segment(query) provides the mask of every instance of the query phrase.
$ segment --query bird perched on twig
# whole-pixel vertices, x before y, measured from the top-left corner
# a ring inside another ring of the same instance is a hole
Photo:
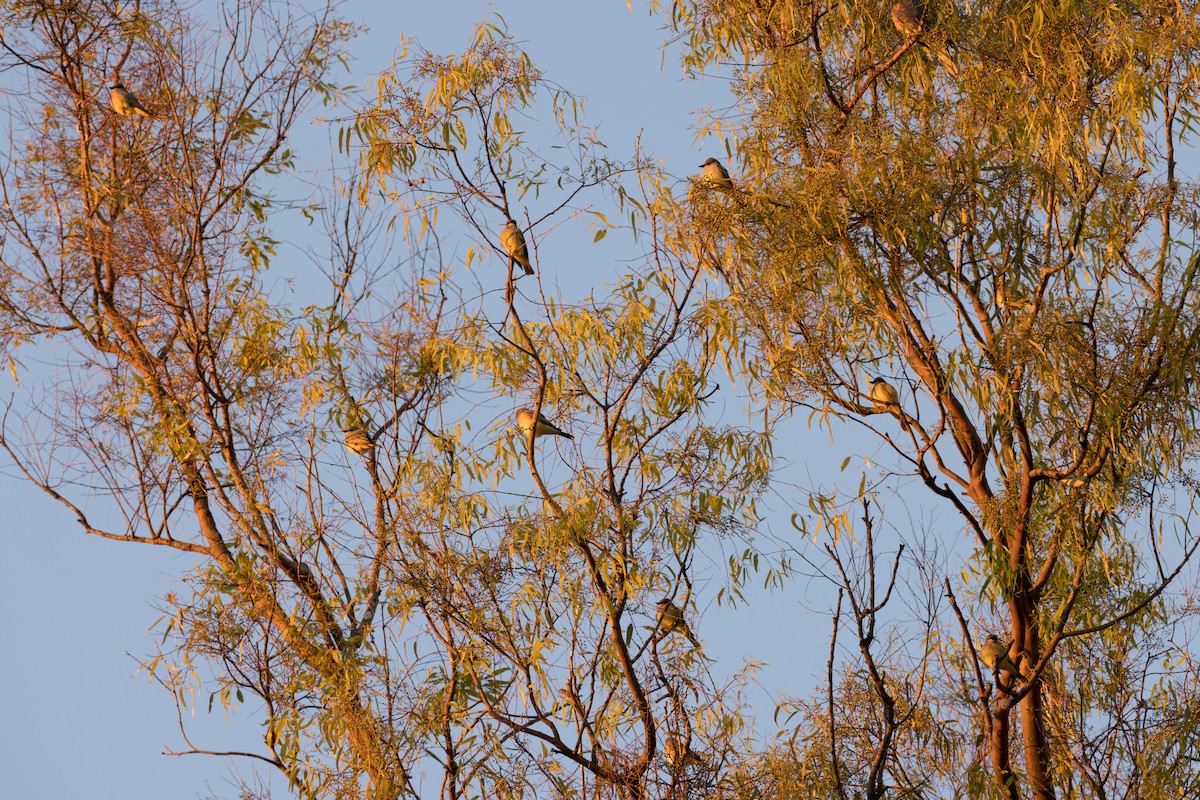
[[[504,249],[512,261],[520,265],[527,276],[535,273],[531,265],[525,240],[521,231],[514,220],[510,218],[501,232],[501,242]]]
[[[660,630],[666,633],[679,633],[683,635],[698,649],[702,646],[693,634],[680,608],[673,603],[669,597],[663,597],[658,601],[656,617]]]
[[[902,429],[907,432],[909,428],[907,421],[900,409],[899,398],[896,388],[881,377],[877,376],[872,380],[868,395],[876,409],[891,412],[900,422]]]
[[[152,118],[153,114],[145,108],[134,94],[130,91],[119,80],[110,88],[110,103],[114,111],[119,115],[123,116],[138,115],[148,118]]]
[[[690,765],[695,765],[703,768],[707,767],[707,763],[693,750],[688,746],[676,734],[668,734],[665,738],[663,749],[664,756],[669,766],[673,769],[682,769]]]
[[[870,388],[869,395],[874,404],[877,409],[886,410],[890,410],[890,407],[899,407],[899,398],[898,393],[894,386],[881,377],[878,376],[872,379]]]
[[[727,170],[717,159],[709,157],[701,166],[702,170],[700,178],[701,181],[712,185],[722,189],[733,189],[733,183]]]
[[[537,414],[536,428],[534,424],[534,413],[532,409],[522,408],[517,411],[516,418],[520,430],[526,434],[532,429],[534,437],[546,435],[555,435],[564,437],[568,439],[574,439],[573,435],[560,429],[550,422],[541,413]]]
[[[892,21],[897,30],[907,39],[914,37],[921,33],[934,27],[937,21],[936,9],[931,6],[931,0],[894,0],[891,11]],[[934,51],[942,65],[950,75],[957,76],[957,69],[951,57],[945,48],[941,47]],[[921,45],[930,49],[935,49],[922,40]],[[948,40],[946,45],[953,45]]]
[[[367,454],[374,448],[375,444],[366,430],[360,427],[350,427],[344,429],[344,438],[345,446],[351,451],[357,454],[362,455]]]
[[[1008,656],[1009,646],[1001,642],[996,634],[989,634],[980,647],[980,656],[985,665],[995,673],[1002,671],[1010,674],[1017,679],[1024,679],[1015,665]]]

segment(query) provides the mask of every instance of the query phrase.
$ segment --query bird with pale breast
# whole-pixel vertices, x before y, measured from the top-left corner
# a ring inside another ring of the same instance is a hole
[[[1019,679],[1024,678],[1008,655],[1009,646],[1001,642],[996,634],[989,634],[980,647],[980,656],[985,665],[994,672],[1005,672]]]
[[[501,232],[501,243],[505,251],[509,255],[511,260],[522,267],[526,275],[534,275],[534,270],[531,265],[527,246],[523,235],[515,221],[510,218]]]
[[[360,427],[350,427],[344,429],[344,443],[348,450],[360,455],[364,455],[370,452],[375,446],[373,441],[367,431]]]
[[[675,769],[681,769],[691,765],[706,767],[706,763],[696,752],[686,745],[680,737],[674,734],[668,734],[665,738],[663,746],[663,753],[668,765]]]
[[[691,631],[682,611],[669,597],[663,597],[658,601],[656,609],[656,617],[660,630],[666,633],[679,633],[683,635],[697,648],[702,646]]]
[[[532,429],[534,437],[549,435],[555,435],[564,437],[568,439],[574,439],[573,435],[562,430],[549,421],[540,413],[536,415],[536,427],[534,421],[535,417],[533,409],[523,408],[517,411],[516,416],[519,429],[526,434]]]
[[[869,396],[877,409],[884,410],[899,406],[899,398],[898,393],[894,386],[881,377],[876,376],[871,382]]]
[[[903,430],[908,432],[909,426],[900,408],[899,397],[896,388],[881,377],[877,376],[872,380],[868,394],[875,408],[882,411],[887,411],[893,414],[899,421]]]
[[[710,157],[701,165],[702,171],[700,178],[703,182],[708,183],[722,189],[733,189],[733,184],[730,175],[726,168],[715,158]]]
[[[110,90],[110,105],[118,115],[124,116],[137,115],[151,119],[154,115],[144,107],[135,95],[124,86],[121,82],[117,80]]]

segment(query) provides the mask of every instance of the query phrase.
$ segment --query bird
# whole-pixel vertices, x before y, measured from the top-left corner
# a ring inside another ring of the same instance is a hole
[[[921,32],[928,18],[931,26],[936,20],[934,15],[927,15],[924,0],[894,0],[891,10],[891,17],[894,25],[904,37],[909,38],[915,36]]]
[[[882,411],[888,411],[897,417],[904,431],[909,431],[909,426],[900,409],[898,393],[894,386],[881,377],[877,376],[871,382],[869,396],[875,408]]]
[[[560,694],[566,703],[580,719],[588,719],[588,715],[573,680],[567,686],[560,690]]]
[[[362,455],[369,453],[373,449],[375,445],[367,431],[360,427],[350,427],[344,429],[344,441],[347,448],[351,451],[357,454]]]
[[[1001,671],[1008,673],[1017,678],[1023,677],[1008,655],[1009,647],[1001,642],[996,634],[989,634],[980,648],[980,656],[985,665],[995,673]]]
[[[668,765],[673,769],[679,769],[686,768],[690,763],[705,768],[707,763],[688,746],[675,734],[669,734],[665,737],[663,752]]]
[[[892,21],[897,30],[907,39],[916,36],[925,30],[933,27],[937,21],[936,10],[927,6],[928,0],[895,0],[891,9]],[[957,77],[957,69],[949,53],[942,47],[935,51],[939,60],[948,73]],[[921,42],[923,46],[930,48],[928,44]]]
[[[733,189],[733,183],[727,170],[717,159],[709,157],[701,166],[702,170],[701,176],[701,180],[722,189]]]
[[[558,428],[539,413],[537,417],[536,428],[534,424],[534,413],[532,409],[522,408],[517,411],[516,418],[520,430],[527,434],[532,428],[536,437],[546,435],[558,435],[573,440],[573,435]]]
[[[511,259],[522,267],[526,275],[534,275],[534,270],[531,265],[527,247],[522,233],[515,221],[509,218],[506,225],[501,232],[501,242],[504,249]]]
[[[144,107],[135,95],[124,86],[121,82],[117,81],[110,89],[110,102],[113,109],[118,115],[127,116],[136,114],[150,119],[154,115]]]
[[[660,629],[665,633],[682,633],[697,649],[702,646],[693,634],[680,608],[673,603],[669,597],[663,597],[658,601],[656,617]]]
[[[897,390],[882,377],[877,376],[872,380],[869,395],[874,404],[875,408],[882,410],[890,410],[890,407],[899,407],[899,398]]]

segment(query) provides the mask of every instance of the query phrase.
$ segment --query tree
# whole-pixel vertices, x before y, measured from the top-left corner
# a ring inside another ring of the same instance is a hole
[[[355,31],[330,9],[291,18],[270,4],[241,0],[224,8],[215,33],[173,4],[5,3],[2,57],[34,85],[1,173],[0,321],[6,356],[28,392],[12,399],[0,443],[29,481],[62,502],[89,534],[194,554],[189,590],[164,598],[164,650],[146,664],[179,702],[263,705],[263,749],[243,755],[283,772],[301,797],[659,797],[1190,796],[1200,705],[1194,658],[1172,636],[1195,613],[1173,589],[1200,544],[1190,525],[1197,341],[1194,190],[1175,161],[1195,120],[1195,9],[1143,2],[1114,6],[985,3],[967,15],[926,3],[919,26],[876,4],[679,2],[671,10],[691,70],[735,62],[740,116],[712,120],[737,148],[732,185],[692,179],[681,192],[648,156],[611,157],[574,96],[544,76],[496,18],[481,25],[461,53],[444,57],[411,45],[365,101],[331,77]],[[696,611],[715,596],[737,603],[752,579],[796,595],[794,560],[806,560],[830,585],[831,636],[822,690],[780,704],[787,729],[774,738],[753,720],[742,690],[753,672],[716,663]],[[776,477],[775,444],[794,436],[803,411],[857,452],[856,427],[892,454],[888,474],[798,490]],[[555,295],[551,244],[561,224],[629,235],[640,253],[597,297]],[[336,137],[349,161],[303,206],[279,200],[297,161],[284,141],[315,101],[354,103]],[[329,251],[295,297],[273,287],[281,236],[298,212],[320,227]],[[961,519],[962,537],[901,526],[890,494],[948,507]],[[757,500],[772,491],[797,510],[783,557],[771,557]],[[1018,674],[979,665],[980,642],[1003,625]],[[725,380],[742,388],[751,425],[731,425],[716,403]],[[107,104],[110,81],[132,89],[153,116],[119,116]],[[532,276],[499,237],[510,219],[522,232]],[[42,382],[25,353],[60,364],[71,380]],[[575,438],[552,437],[516,419],[521,407]],[[871,394],[877,376],[899,391]]]
[[[5,53],[39,88],[27,109],[25,148],[5,165],[4,331],[11,364],[42,343],[80,380],[33,399],[4,425],[2,445],[28,479],[70,507],[86,532],[124,542],[176,548],[199,558],[190,591],[165,598],[164,651],[146,664],[180,703],[192,693],[232,706],[256,696],[265,709],[264,750],[245,754],[283,771],[298,795],[394,798],[413,792],[414,770],[436,769],[444,797],[538,791],[643,798],[653,785],[674,796],[713,782],[712,768],[661,756],[668,732],[716,763],[737,731],[737,711],[705,676],[703,654],[663,627],[654,610],[661,594],[692,613],[695,542],[707,530],[729,539],[749,530],[770,463],[763,436],[703,419],[722,344],[697,326],[701,266],[648,262],[616,283],[612,296],[576,306],[518,291],[510,263],[500,315],[456,285],[421,204],[410,210],[413,270],[398,287],[372,265],[384,255],[382,218],[353,202],[389,192],[396,167],[427,167],[420,198],[450,197],[491,244],[504,216],[521,219],[535,260],[542,218],[519,214],[516,199],[544,182],[512,121],[549,91],[530,61],[489,24],[457,59],[418,54],[403,82],[394,75],[380,107],[363,111],[341,141],[367,141],[365,176],[301,211],[328,224],[331,259],[322,271],[326,301],[291,310],[266,282],[288,207],[271,196],[269,178],[296,165],[283,141],[305,107],[341,93],[328,75],[353,32],[328,9],[312,18],[274,19],[271,6],[245,2],[226,9],[219,40],[175,6],[13,5],[7,8]],[[557,465],[544,442],[514,434],[513,402],[552,417],[579,437]],[[577,172],[557,169],[564,198],[612,181],[621,168],[585,151]],[[109,75],[136,91],[152,118],[122,117],[105,107]],[[97,481],[122,520],[109,527],[85,512],[82,498]],[[602,147],[565,114],[573,98],[558,93],[551,109],[569,140]],[[474,392],[498,397],[473,411]]]
[[[1155,634],[1172,614],[1162,595],[1193,555],[1199,540],[1189,521],[1190,464],[1196,455],[1197,254],[1194,184],[1184,179],[1176,159],[1196,118],[1195,9],[1185,4],[979,3],[960,13],[951,3],[927,3],[921,30],[894,31],[885,3],[710,3],[675,3],[672,13],[696,71],[735,62],[743,118],[714,120],[738,140],[744,176],[738,201],[678,235],[725,280],[736,308],[730,310],[771,364],[767,382],[780,409],[812,411],[824,424],[857,423],[881,437],[900,469],[961,515],[972,549],[958,591],[1002,613],[1021,678],[1004,674],[996,684],[970,665],[989,622],[983,608],[962,615],[955,670],[976,687],[995,783],[1005,797],[1073,795],[1083,773],[1098,796],[1119,774],[1137,794],[1144,764],[1134,750],[1094,749],[1087,731],[1096,717],[1124,729],[1127,717],[1084,687],[1092,676],[1109,683],[1100,694],[1156,706],[1176,690],[1139,682],[1162,653],[1142,650],[1132,674],[1114,651]],[[902,389],[899,409],[872,403],[866,386],[881,374]],[[953,43],[955,71],[926,56]],[[1174,673],[1165,683],[1195,696],[1187,671]],[[1023,776],[1010,753],[1014,725],[1020,732]],[[1060,717],[1064,707],[1079,709],[1075,724]],[[1131,740],[1144,741],[1141,723],[1133,724]]]

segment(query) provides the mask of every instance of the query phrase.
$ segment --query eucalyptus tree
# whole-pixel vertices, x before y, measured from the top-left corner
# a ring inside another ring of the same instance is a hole
[[[945,504],[961,521],[962,572],[946,582],[941,626],[942,699],[986,740],[994,791],[1006,797],[1187,795],[1197,789],[1177,750],[1155,742],[1158,719],[1182,742],[1195,737],[1196,680],[1187,639],[1163,645],[1187,607],[1184,595],[1164,593],[1194,554],[1200,535],[1191,524],[1200,296],[1193,138],[1196,115],[1198,9],[1189,2],[925,2],[920,24],[901,25],[887,2],[770,2],[673,3],[671,17],[692,71],[731,73],[738,102],[706,126],[735,145],[737,197],[704,205],[674,238],[727,284],[727,313],[761,351],[772,407],[808,415],[840,436],[854,426],[875,435],[892,458],[895,488],[925,487],[927,502]],[[989,631],[1004,635],[1021,676],[980,667],[978,647]],[[915,764],[894,753],[889,781],[840,780],[835,796],[853,785],[878,798],[891,786],[913,785],[902,772]],[[948,791],[982,796],[977,763]],[[870,386],[880,376],[899,389],[898,403],[880,404]],[[818,507],[829,524],[844,514],[844,500]],[[1169,674],[1151,680],[1161,662]]]
[[[298,160],[288,143],[316,105],[349,96],[331,77],[356,31],[327,7],[313,14],[258,0],[234,0],[208,18],[173,3],[8,2],[1,5],[3,67],[30,90],[8,97],[14,140],[0,169],[0,342],[20,385],[8,401],[0,443],[24,478],[65,505],[88,535],[189,553],[196,566],[163,601],[163,649],[145,664],[180,704],[262,707],[263,747],[246,753],[187,738],[188,752],[243,756],[281,771],[299,797],[499,796],[682,796],[714,787],[741,731],[736,678],[715,678],[703,653],[656,616],[658,599],[671,597],[702,644],[696,550],[707,536],[720,548],[747,535],[771,467],[764,436],[716,422],[707,409],[731,346],[698,323],[706,288],[704,266],[650,252],[594,297],[557,298],[546,278],[559,268],[542,257],[551,226],[587,203],[600,235],[610,227],[595,203],[613,203],[640,225],[654,225],[653,175],[639,201],[617,183],[628,169],[604,157],[594,132],[579,125],[577,101],[547,82],[497,25],[485,25],[457,57],[416,52],[382,77],[376,103],[347,118],[338,140],[364,168],[361,180],[320,172],[321,193],[295,204]],[[526,114],[576,146],[575,165],[545,161],[517,127]],[[301,218],[312,220],[314,270],[292,268],[281,256]],[[518,219],[535,277],[516,275],[498,232]],[[516,422],[521,405],[576,437],[556,447]],[[464,260],[439,248],[455,236],[443,208],[475,228]],[[148,115],[129,115],[109,101],[113,85],[134,93]],[[664,758],[668,740],[693,758]]]
[[[489,334],[475,342],[470,368],[494,394],[510,398],[488,457],[476,452],[458,492],[477,499],[448,565],[485,557],[494,570],[477,579],[478,592],[439,595],[427,606],[426,620],[455,670],[455,714],[479,710],[471,759],[486,771],[509,770],[497,789],[516,794],[520,785],[551,794],[630,797],[685,796],[714,789],[745,721],[736,693],[739,679],[720,687],[699,641],[677,615],[693,614],[699,594],[696,554],[710,538],[716,548],[747,539],[757,519],[754,503],[770,472],[770,450],[764,436],[717,422],[706,409],[719,388],[713,376],[731,344],[705,329],[701,316],[708,289],[704,267],[652,248],[629,272],[614,269],[606,294],[557,296],[555,286],[579,284],[580,266],[546,256],[545,232],[581,215],[596,224],[595,242],[614,229],[594,190],[640,225],[652,229],[674,207],[649,165],[618,163],[582,119],[581,101],[547,80],[498,23],[481,25],[463,53],[443,57],[414,48],[401,70],[382,76],[378,102],[360,112],[342,141],[364,143],[363,164],[416,238],[452,213],[476,232],[466,260],[486,259],[482,282]],[[538,147],[547,132],[520,127],[522,119],[557,119],[556,135],[573,143],[574,162],[549,162]],[[477,482],[510,482],[522,488],[515,502],[482,501]],[[514,225],[523,229],[520,258],[508,239]],[[447,748],[438,757],[446,767],[461,757]],[[620,178],[638,175],[638,190],[626,188]],[[572,437],[569,444],[543,434],[564,433]]]

